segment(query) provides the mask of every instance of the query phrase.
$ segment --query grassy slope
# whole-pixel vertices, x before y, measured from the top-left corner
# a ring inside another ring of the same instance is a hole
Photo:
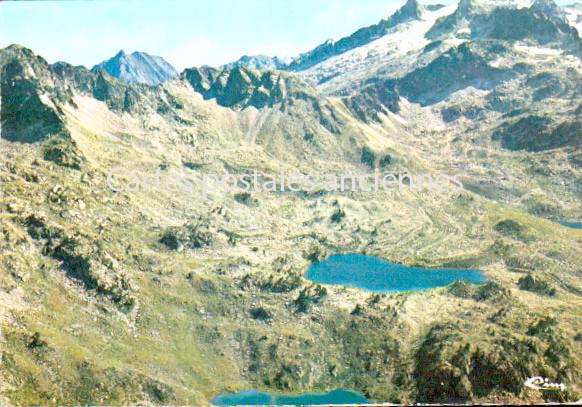
[[[191,111],[203,112],[192,127],[175,131],[160,117],[120,118],[92,100],[78,100],[79,110],[68,109],[69,128],[87,162],[80,173],[43,162],[39,147],[2,142],[3,227],[4,237],[2,287],[20,287],[27,310],[17,309],[3,319],[5,395],[15,404],[121,403],[149,400],[155,403],[201,403],[224,390],[254,387],[290,391],[342,387],[354,388],[376,400],[406,401],[417,397],[420,373],[415,371],[416,357],[434,324],[455,326],[456,334],[446,340],[445,353],[431,352],[438,366],[466,343],[491,351],[501,338],[532,338],[543,353],[552,341],[526,334],[529,328],[548,314],[558,319],[552,336],[566,344],[572,354],[558,363],[574,363],[565,377],[576,394],[582,353],[574,338],[581,330],[580,274],[582,233],[528,214],[515,202],[496,201],[470,192],[443,194],[354,194],[305,199],[295,195],[257,194],[258,207],[247,207],[220,193],[205,201],[180,194],[158,193],[114,194],[105,188],[104,172],[115,165],[148,168],[167,162],[174,171],[188,171],[181,161],[203,161],[210,164],[197,172],[221,170],[221,161],[234,168],[346,170],[344,161],[278,160],[263,149],[252,145],[240,148],[237,140],[251,134],[252,111],[237,114],[195,99],[184,89],[172,90]],[[330,252],[365,251],[405,264],[478,266],[510,294],[479,300],[452,295],[447,289],[375,297],[359,290],[329,287],[326,296],[305,314],[296,312],[293,302],[307,282],[287,293],[258,288],[265,280],[285,278],[289,270],[299,274],[309,265],[303,254],[315,243]],[[462,142],[455,148],[447,141],[456,135],[442,132],[422,136],[411,106],[408,127],[387,117],[383,127],[352,122],[379,148],[390,149],[403,160],[394,167],[447,172],[457,157],[449,148],[477,149],[463,164],[470,165],[468,181],[514,169],[505,184],[524,190],[539,181],[520,178],[523,156]],[[27,235],[23,222],[30,213],[43,213],[49,224],[60,225],[114,257],[129,274],[137,291],[138,305],[132,312],[123,312],[106,297],[86,290],[62,271],[60,262],[41,253],[42,243]],[[213,247],[177,253],[167,250],[158,241],[164,227],[180,225],[195,214],[208,215],[219,228],[240,234],[237,245],[230,246],[219,231]],[[559,291],[554,298],[518,289],[517,282],[528,270],[544,277]],[[506,235],[495,230],[496,223],[511,218],[523,226],[525,236]],[[269,309],[274,319],[267,323],[250,318],[250,309],[259,305]],[[62,203],[48,205],[47,197],[57,183],[67,191]],[[574,207],[567,190],[556,188],[551,199],[561,199],[566,211]],[[328,221],[338,204],[347,214],[339,225]],[[184,134],[199,134],[217,133],[197,138],[194,149],[183,141]],[[549,375],[558,373],[542,356],[537,365]],[[261,121],[267,130],[279,120],[274,112]],[[364,309],[361,315],[350,315],[357,303]],[[250,288],[240,283],[249,274]],[[481,397],[491,400],[500,395],[493,393]],[[30,173],[41,177],[37,182],[30,181]],[[509,355],[517,361],[527,355]],[[521,392],[520,398],[538,397]],[[211,148],[218,138],[222,146]]]

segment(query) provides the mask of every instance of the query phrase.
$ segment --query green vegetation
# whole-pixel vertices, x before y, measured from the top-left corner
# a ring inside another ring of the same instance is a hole
[[[320,391],[342,387],[356,390],[372,400],[408,403],[423,401],[493,402],[540,401],[545,397],[522,386],[529,376],[543,375],[568,387],[554,399],[572,401],[580,399],[582,310],[582,232],[540,217],[544,214],[574,219],[580,215],[580,194],[575,181],[582,176],[578,153],[569,148],[534,152],[503,149],[490,137],[508,112],[503,111],[518,83],[501,84],[486,95],[483,89],[460,93],[454,104],[465,114],[443,127],[436,104],[426,107],[368,89],[361,120],[350,109],[349,98],[326,97],[291,73],[271,74],[244,69],[189,69],[182,77],[157,87],[124,84],[106,75],[74,67],[58,70],[20,47],[0,51],[2,68],[9,60],[34,108],[42,127],[33,130],[13,126],[0,142],[0,329],[1,373],[0,404],[33,405],[130,404],[206,404],[216,394],[250,388],[287,392]],[[406,190],[394,193],[336,192],[194,194],[159,191],[115,192],[106,187],[107,172],[116,166],[139,172],[153,168],[195,177],[226,172],[241,174],[254,168],[261,173],[363,173],[374,163],[397,175],[412,171],[449,175],[451,168],[462,169],[463,190],[438,193]],[[308,265],[337,253],[366,253],[407,265],[480,268],[489,282],[476,286],[462,282],[421,292],[376,294],[346,287],[314,285],[303,277]],[[503,74],[489,66],[481,48],[469,46],[451,50],[447,55],[464,65],[461,76],[474,64],[497,81]],[[427,69],[405,79],[408,93],[416,86],[434,83]],[[560,97],[535,107],[571,112],[570,99]],[[398,117],[376,109],[374,105],[398,101]],[[447,57],[432,65],[447,74]],[[487,120],[471,121],[471,111],[481,111]],[[438,96],[421,88],[422,102]],[[495,102],[498,110],[472,107]],[[203,87],[202,97],[191,88]],[[453,102],[443,98],[443,109]]]
[[[520,289],[530,291],[549,296],[555,296],[557,291],[550,283],[546,281],[541,277],[537,276],[533,276],[532,273],[518,279],[518,285]]]

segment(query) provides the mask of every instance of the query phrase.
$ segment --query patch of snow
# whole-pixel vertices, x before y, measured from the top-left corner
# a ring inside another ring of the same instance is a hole
[[[453,37],[446,39],[444,42],[446,45],[452,48],[457,47],[466,42],[467,42],[467,40],[460,38],[454,37]]]
[[[471,34],[471,29],[468,27],[464,27],[466,28],[462,28],[457,31],[456,35],[463,36],[470,36]]]
[[[510,8],[529,8],[533,4],[535,0],[478,0],[474,1],[475,3],[484,7],[495,8],[499,7]]]
[[[517,51],[525,52],[533,56],[554,56],[561,55],[562,51],[558,49],[549,48],[545,47],[539,47],[526,45],[522,43],[516,43],[513,48]]]
[[[578,4],[574,4],[572,5],[563,7],[564,12],[567,20],[570,25],[577,29],[579,36],[582,36],[582,5]]]
[[[503,66],[505,61],[505,59],[501,57],[499,57],[493,61],[489,62],[489,66],[493,67],[494,68],[499,68]]]
[[[383,65],[394,60],[394,69],[401,69],[407,65],[406,60],[416,60],[412,57],[423,49],[429,42],[425,35],[438,19],[454,12],[457,5],[452,5],[430,12],[424,13],[421,20],[417,20],[395,26],[384,36],[364,45],[328,59],[298,74],[313,83],[322,82],[320,87],[325,89],[345,83],[347,77],[353,77]],[[324,78],[331,78],[327,82]]]

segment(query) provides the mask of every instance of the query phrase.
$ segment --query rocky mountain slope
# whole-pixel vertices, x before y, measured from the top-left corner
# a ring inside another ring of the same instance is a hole
[[[461,1],[458,6],[454,5],[430,10],[417,5],[414,9],[423,10],[412,14],[413,18],[401,20],[401,16],[416,3],[412,0],[386,21],[396,21],[395,25],[375,36],[367,37],[361,42],[329,57],[323,53],[315,53],[322,56],[311,56],[317,63],[298,69],[300,76],[319,87],[325,93],[342,95],[351,92],[370,79],[381,77],[398,78],[426,64],[443,53],[462,44],[522,42],[528,45],[580,52],[580,34],[570,25],[564,13],[552,1],[538,0],[528,7],[521,7],[510,2],[497,2],[486,0],[471,0]],[[337,42],[344,43],[353,37],[347,37]],[[495,60],[495,50],[488,54]]]
[[[372,400],[395,402],[511,402],[576,401],[581,395],[582,232],[559,224],[562,219],[582,219],[581,60],[574,34],[548,2],[519,9],[464,2],[457,7],[430,7],[408,2],[396,17],[362,32],[347,48],[299,71],[257,70],[243,66],[190,68],[156,86],[126,83],[105,72],[61,63],[52,65],[30,50],[16,45],[0,50],[0,238],[0,403],[17,405],[108,404],[206,404],[219,393],[251,388],[293,393],[342,387],[356,390]],[[311,262],[344,252],[367,253],[407,265],[482,269],[489,282],[479,287],[460,282],[427,291],[378,295],[349,287],[319,286],[302,277]],[[206,175],[226,173],[243,174],[254,169],[261,173],[324,174],[414,173],[459,175],[464,189],[447,191],[353,192],[308,191],[243,193],[216,191],[201,197],[198,188]],[[128,171],[115,179],[120,183],[143,182],[128,173],[190,176],[196,188],[191,192],[151,189],[111,190],[106,181],[113,167]],[[566,392],[537,392],[522,385],[527,378],[540,375],[565,384]],[[508,31],[498,22],[509,18],[538,22]]]
[[[522,8],[507,2],[461,1],[458,7],[445,7],[431,12],[426,9],[411,21],[396,26],[394,30],[377,39],[311,66],[297,73],[324,93],[342,97],[355,114],[364,120],[379,120],[378,114],[399,113],[400,105],[409,102],[430,107],[441,114],[446,123],[451,123],[461,116],[460,109],[472,112],[466,118],[478,125],[486,118],[499,124],[487,134],[498,140],[507,148],[537,150],[569,145],[579,147],[580,101],[580,57],[582,53],[582,44],[578,31],[568,24],[566,14],[551,1],[540,0]],[[567,115],[558,114],[550,119],[552,112],[546,112],[549,101],[563,105]],[[510,141],[525,133],[527,140]],[[394,15],[399,17],[410,3]]]
[[[144,52],[134,52],[128,55],[122,50],[113,57],[94,66],[92,70],[102,70],[106,72],[110,75],[127,83],[140,83],[154,85],[164,82],[174,77],[178,74],[174,67],[161,57],[150,55]]]
[[[324,61],[332,57],[346,52],[370,43],[375,40],[386,35],[390,29],[404,23],[420,20],[425,8],[420,6],[416,0],[408,0],[406,4],[390,17],[374,25],[360,29],[348,37],[343,38],[336,42],[329,40],[320,45],[311,51],[302,54],[289,64],[289,69],[293,71],[299,71],[307,69]],[[441,7],[432,7],[432,10],[437,10]]]

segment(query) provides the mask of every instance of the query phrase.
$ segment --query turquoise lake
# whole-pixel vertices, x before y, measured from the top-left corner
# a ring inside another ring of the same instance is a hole
[[[319,263],[312,264],[305,275],[306,278],[320,284],[343,285],[381,293],[390,292],[416,291],[449,285],[457,280],[465,280],[472,283],[479,284],[485,282],[486,278],[480,270],[462,269],[430,269],[400,265],[376,257],[359,254],[341,254],[334,255]]]
[[[563,226],[570,227],[568,228],[582,229],[582,222],[568,222],[564,221],[559,223],[563,225]]]
[[[369,404],[369,401],[361,395],[352,391],[341,389],[337,389],[327,393],[306,393],[298,395],[280,395],[261,392],[257,390],[249,390],[236,393],[226,393],[213,399],[212,404],[220,406],[230,406],[245,405],[250,406],[273,405],[315,405],[338,404]]]

